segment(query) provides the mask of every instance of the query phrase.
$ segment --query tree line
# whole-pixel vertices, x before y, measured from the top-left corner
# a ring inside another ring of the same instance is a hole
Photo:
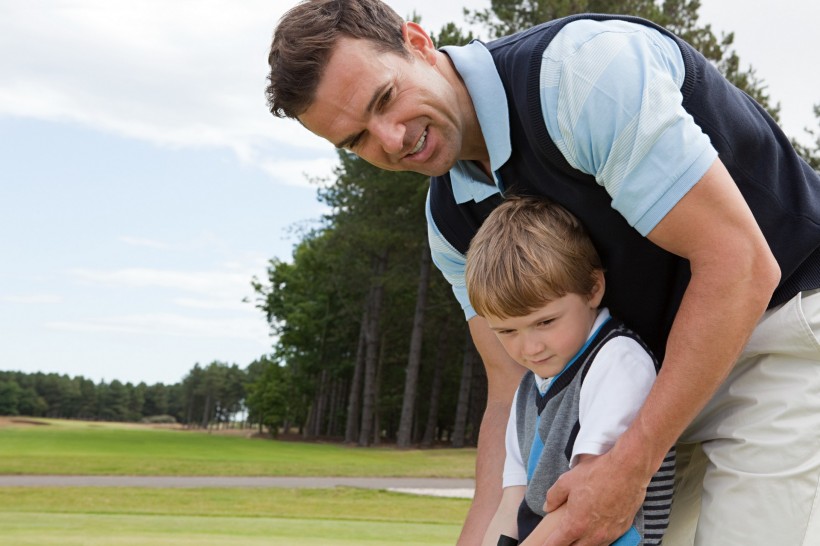
[[[330,211],[314,224],[302,227],[290,260],[271,259],[264,279],[253,279],[257,307],[266,315],[274,341],[272,351],[243,368],[218,362],[194,367],[178,385],[95,384],[81,378],[0,375],[0,414],[12,383],[17,383],[17,412],[48,416],[132,420],[166,414],[189,426],[213,426],[242,413],[244,422],[273,433],[294,432],[305,438],[330,438],[364,446],[390,442],[402,447],[443,442],[456,446],[474,445],[486,398],[486,376],[450,287],[432,265],[426,239],[425,202],[428,178],[415,174],[382,171],[344,151],[338,151],[338,165],[329,180],[318,180],[318,198]],[[755,98],[777,119],[780,106],[771,103],[764,83],[751,67],[743,69],[733,46],[733,33],[716,37],[709,26],[698,21],[698,0],[589,0],[493,0],[489,9],[464,13],[466,20],[486,28],[487,38],[508,34],[550,19],[579,12],[618,13],[642,16],[667,27],[697,47],[729,80]],[[438,45],[465,43],[474,37],[451,22],[432,36]],[[792,143],[815,169],[820,169],[820,132],[807,129],[812,144]],[[820,104],[814,114],[820,119]],[[69,392],[64,398],[54,392]]]
[[[27,373],[16,371],[0,371],[0,415],[129,422],[181,423],[190,426],[203,427],[216,426],[236,421],[245,409],[244,402],[247,384],[247,370],[220,362],[213,362],[203,368],[197,363],[181,382],[170,385],[123,382],[117,380],[96,382],[85,377],[51,373]]]

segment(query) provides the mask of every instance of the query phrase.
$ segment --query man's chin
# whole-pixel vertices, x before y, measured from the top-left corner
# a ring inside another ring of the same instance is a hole
[[[415,171],[424,175],[433,177],[442,176],[448,173],[452,169],[456,162],[457,161],[452,161],[452,162],[443,166],[440,165],[436,166],[430,166],[430,168],[424,170],[424,172],[420,171]]]

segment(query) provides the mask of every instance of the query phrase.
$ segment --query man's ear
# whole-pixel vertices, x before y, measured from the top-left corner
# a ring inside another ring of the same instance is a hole
[[[418,54],[431,65],[435,65],[437,58],[437,51],[431,38],[421,26],[414,22],[405,22],[402,26],[402,34],[406,44],[413,55]]]

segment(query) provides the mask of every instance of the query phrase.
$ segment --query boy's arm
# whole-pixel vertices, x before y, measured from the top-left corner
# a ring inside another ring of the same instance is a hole
[[[503,489],[501,501],[496,512],[489,525],[485,534],[482,546],[497,546],[499,538],[502,535],[517,539],[518,535],[517,524],[517,517],[518,509],[525,496],[526,486],[512,486]]]
[[[561,505],[558,509],[546,515],[527,538],[520,546],[542,546],[550,535],[557,528],[563,517],[566,507],[565,505]]]
[[[523,543],[519,546],[542,546],[548,538],[558,527],[564,516],[566,505],[561,505],[554,511],[546,514],[545,516]],[[594,459],[598,456],[590,454],[579,454],[576,459],[578,463]]]

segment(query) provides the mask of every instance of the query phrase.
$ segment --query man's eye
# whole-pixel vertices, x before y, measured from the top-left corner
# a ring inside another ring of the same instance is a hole
[[[380,111],[387,104],[392,96],[392,88],[389,88],[382,96],[379,101],[378,108]]]
[[[347,148],[352,151],[361,141],[361,134],[359,134],[347,144],[346,148]]]

